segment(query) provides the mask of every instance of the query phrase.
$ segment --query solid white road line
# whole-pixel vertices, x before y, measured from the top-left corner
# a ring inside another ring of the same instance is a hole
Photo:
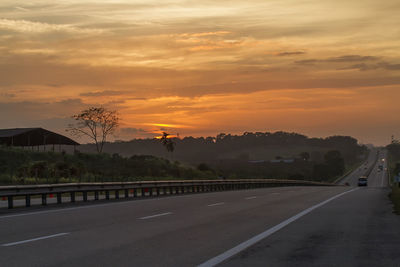
[[[172,212],[167,212],[165,213],[157,214],[155,215],[147,216],[139,218],[140,219],[142,220],[154,218],[168,215],[172,214]]]
[[[217,206],[225,204],[225,202],[218,202],[220,203],[216,203],[207,205],[208,207]]]
[[[5,247],[17,245],[40,240],[52,238],[61,236],[70,234],[68,233],[60,233],[56,234],[47,236],[40,237],[26,240],[9,243],[3,244],[1,246]]]
[[[249,200],[257,198],[256,196],[250,196],[252,197],[247,197],[244,199]]]
[[[200,267],[209,267],[214,266],[241,252],[246,249],[276,232],[293,222],[314,210],[324,205],[333,200],[353,191],[358,190],[357,188],[341,193],[328,199],[305,210],[288,219],[273,227],[259,234],[240,244],[217,256],[197,266]]]

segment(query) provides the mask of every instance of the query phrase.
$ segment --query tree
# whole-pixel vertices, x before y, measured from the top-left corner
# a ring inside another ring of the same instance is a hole
[[[307,152],[303,152],[298,155],[305,161],[308,161],[310,158],[310,154]]]
[[[167,151],[172,153],[174,151],[175,147],[175,142],[172,141],[170,137],[169,139],[168,136],[171,134],[169,134],[165,132],[162,133],[161,141],[164,146],[165,147]]]
[[[93,140],[96,146],[97,152],[101,153],[108,136],[113,133],[119,125],[119,118],[116,111],[107,110],[106,108],[102,107],[89,107],[91,108],[82,111],[79,114],[71,116],[76,120],[76,124],[70,124],[67,129],[67,131],[78,137],[86,136]]]
[[[341,175],[344,173],[345,169],[345,165],[344,160],[340,152],[340,151],[335,150],[331,150],[326,153],[324,157],[325,158],[325,162],[327,165],[332,175]]]

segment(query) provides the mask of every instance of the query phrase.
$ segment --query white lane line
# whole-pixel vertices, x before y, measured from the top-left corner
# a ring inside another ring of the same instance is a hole
[[[249,200],[257,198],[257,196],[250,196],[252,197],[247,197],[244,199]]]
[[[357,188],[341,193],[328,199],[305,210],[288,219],[273,227],[255,236],[244,242],[209,260],[197,266],[199,267],[211,267],[216,265],[239,253],[276,232],[293,222],[314,210],[326,204],[331,201],[344,195],[359,189],[360,188]]]
[[[147,216],[139,218],[140,219],[142,220],[154,218],[168,215],[172,214],[172,212],[167,212],[165,213],[157,214],[149,216]]]
[[[62,236],[70,234],[68,233],[60,233],[51,235],[47,236],[44,236],[36,238],[20,241],[10,243],[2,244],[1,246],[5,247],[17,245],[40,240],[52,238]]]
[[[225,202],[220,202],[216,203],[207,205],[208,207],[217,206],[225,204]]]

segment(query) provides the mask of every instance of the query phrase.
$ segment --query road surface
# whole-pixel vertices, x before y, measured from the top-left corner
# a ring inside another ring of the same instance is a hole
[[[286,187],[198,194],[106,203],[57,209],[19,212],[0,216],[0,266],[194,266],[198,265],[211,266],[218,264],[225,266],[399,266],[398,248],[400,248],[400,218],[391,213],[391,205],[387,197],[386,178],[385,172],[378,172],[375,166],[369,178],[370,185],[366,188],[348,186],[326,187]]]

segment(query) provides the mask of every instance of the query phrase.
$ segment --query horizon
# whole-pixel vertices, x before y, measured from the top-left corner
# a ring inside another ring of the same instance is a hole
[[[400,134],[400,109],[398,102],[400,95],[400,38],[398,29],[400,5],[396,0],[311,1],[277,0],[226,1],[156,0],[90,0],[86,1],[70,0],[53,1],[43,0],[32,2],[4,0],[0,4],[0,128],[13,128],[38,126],[64,134],[72,115],[91,106],[102,106],[120,113],[121,125],[114,139],[153,138],[163,131],[184,136],[215,136],[220,133],[269,132],[283,131],[300,133],[310,137],[324,137],[336,135],[352,136],[364,144],[385,145]]]

